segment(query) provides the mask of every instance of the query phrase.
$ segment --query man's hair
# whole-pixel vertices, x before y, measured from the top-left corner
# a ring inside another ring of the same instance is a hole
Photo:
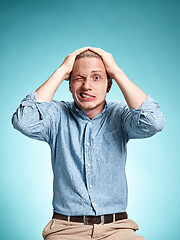
[[[85,51],[77,55],[75,60],[86,57],[93,58],[98,58],[102,60],[101,56],[96,53],[89,50],[85,50]]]
[[[103,61],[101,57],[101,56],[96,53],[89,50],[85,50],[85,51],[81,53],[76,56],[75,61],[82,58],[86,57],[91,58],[98,58],[102,60]],[[110,78],[107,72],[106,71],[108,80],[110,80]],[[69,80],[71,80],[71,76],[72,72],[70,74]]]

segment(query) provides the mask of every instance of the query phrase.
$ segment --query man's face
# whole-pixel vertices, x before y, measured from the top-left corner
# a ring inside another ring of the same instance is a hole
[[[71,76],[71,79],[69,83],[69,88],[72,93],[76,106],[81,110],[87,115],[93,115],[92,117],[96,116],[98,113],[102,111],[104,106],[106,95],[106,94],[110,89],[112,82],[111,80],[108,85],[108,83],[105,66],[104,65],[101,59],[97,58],[91,58],[86,57],[78,59],[77,59],[74,64]]]

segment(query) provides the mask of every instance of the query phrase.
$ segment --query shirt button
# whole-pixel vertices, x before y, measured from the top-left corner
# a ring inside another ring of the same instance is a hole
[[[88,163],[89,168],[90,166],[92,165]]]
[[[89,187],[92,188],[94,186],[90,185]]]
[[[88,125],[91,125],[91,122],[89,122]]]
[[[89,142],[85,145],[89,146],[91,144]]]
[[[98,205],[94,204],[95,207]]]

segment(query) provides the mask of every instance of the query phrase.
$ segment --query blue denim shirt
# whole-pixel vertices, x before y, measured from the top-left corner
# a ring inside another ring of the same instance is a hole
[[[51,160],[54,177],[53,182],[53,210],[64,215],[100,215],[109,214],[126,211],[127,206],[128,194],[127,182],[125,169],[127,154],[127,144],[130,139],[150,137],[163,129],[165,122],[162,112],[160,110],[158,102],[153,100],[149,94],[139,109],[130,109],[125,101],[113,102],[106,102],[103,111],[91,120],[81,111],[76,108],[74,102],[69,102],[52,100],[51,103],[45,102],[38,102],[36,98],[36,92],[33,91],[23,99],[12,118],[13,126],[22,133],[31,138],[44,141],[49,144],[51,151]]]

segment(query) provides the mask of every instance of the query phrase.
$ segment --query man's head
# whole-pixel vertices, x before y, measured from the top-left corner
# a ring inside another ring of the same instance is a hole
[[[92,118],[102,111],[105,102],[106,94],[110,89],[112,84],[112,80],[108,78],[108,75],[101,57],[97,54],[88,50],[84,52],[76,56],[76,57],[70,77],[69,88],[73,96],[76,106],[86,114],[90,118]]]
[[[90,58],[96,58],[101,59],[102,62],[102,60],[101,56],[96,53],[89,50],[87,50],[83,52],[76,56],[75,61],[79,59],[87,57]],[[107,79],[110,80],[110,76],[109,78],[107,71],[106,73],[107,75]],[[71,79],[72,71],[70,74],[70,81]]]

